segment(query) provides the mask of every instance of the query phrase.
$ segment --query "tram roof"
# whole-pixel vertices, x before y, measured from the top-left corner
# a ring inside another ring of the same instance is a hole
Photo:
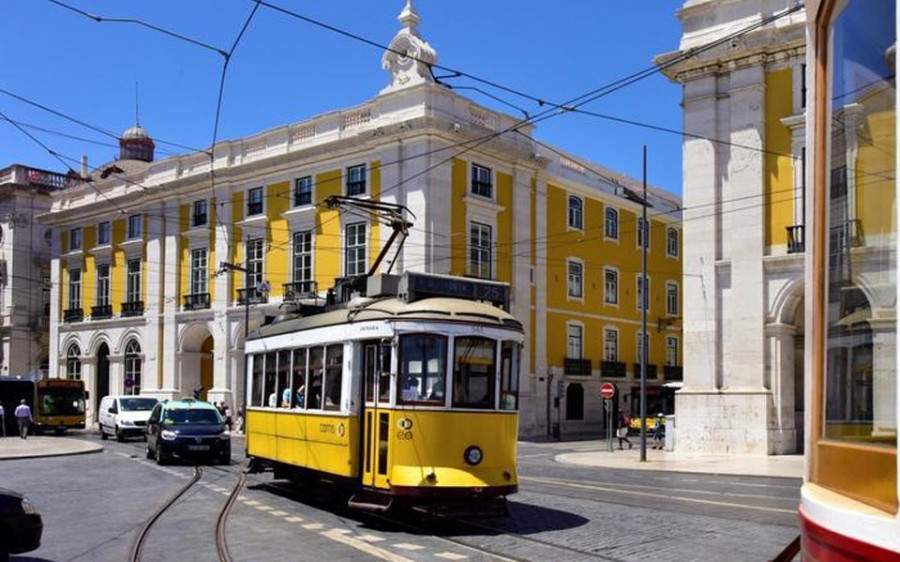
[[[487,303],[451,298],[429,298],[408,303],[398,298],[392,297],[384,299],[356,303],[350,302],[347,307],[304,317],[296,318],[265,326],[249,335],[250,340],[283,334],[343,324],[385,320],[418,320],[442,322],[457,322],[496,326],[522,330],[522,324],[511,315],[501,309]]]

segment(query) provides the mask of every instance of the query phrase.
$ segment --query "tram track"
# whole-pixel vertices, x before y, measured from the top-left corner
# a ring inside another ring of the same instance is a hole
[[[234,562],[228,546],[226,530],[227,521],[246,483],[247,472],[242,471],[225,504],[219,514],[216,525],[216,544],[217,554],[220,562]]]
[[[133,562],[140,562],[142,558],[144,546],[153,526],[167,510],[173,506],[178,500],[202,478],[203,471],[201,467],[195,465],[193,477],[155,511],[147,520],[139,532],[132,549],[130,559]]]

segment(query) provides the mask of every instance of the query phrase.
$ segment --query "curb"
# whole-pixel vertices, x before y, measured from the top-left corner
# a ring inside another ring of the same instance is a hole
[[[106,449],[101,445],[97,445],[94,447],[71,452],[54,452],[16,455],[0,456],[0,464],[4,461],[9,461],[29,459],[72,456],[101,453]]]

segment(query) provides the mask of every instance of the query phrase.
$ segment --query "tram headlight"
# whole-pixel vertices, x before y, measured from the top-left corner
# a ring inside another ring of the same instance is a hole
[[[482,461],[483,457],[483,452],[479,447],[475,446],[469,446],[465,451],[464,455],[464,459],[466,463],[472,466],[478,465]]]

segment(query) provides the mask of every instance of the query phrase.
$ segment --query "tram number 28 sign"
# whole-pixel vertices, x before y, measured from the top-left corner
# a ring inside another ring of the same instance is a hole
[[[600,394],[601,398],[605,400],[610,400],[615,396],[616,390],[615,386],[611,383],[606,382],[601,385]]]

